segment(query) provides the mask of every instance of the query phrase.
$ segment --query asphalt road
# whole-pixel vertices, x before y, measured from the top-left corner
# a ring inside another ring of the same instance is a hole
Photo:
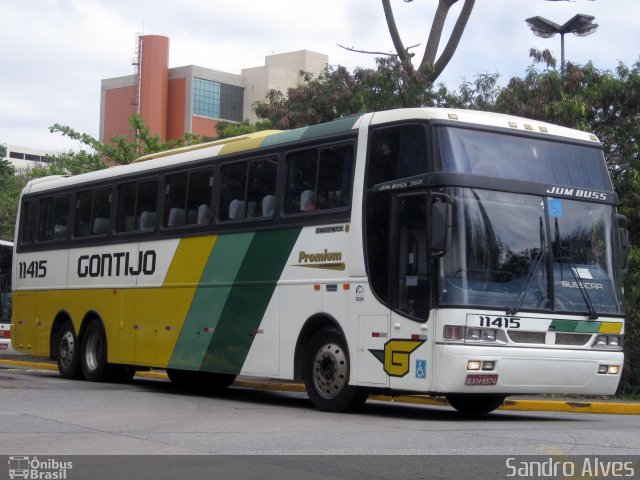
[[[0,455],[92,455],[96,454],[175,455],[215,454],[220,455],[316,455],[320,454],[349,455],[640,455],[640,415],[610,415],[545,412],[499,411],[482,418],[464,417],[448,407],[369,401],[359,414],[334,414],[316,411],[303,393],[256,390],[234,387],[216,396],[180,392],[165,380],[138,377],[130,384],[104,384],[64,380],[54,371],[0,365]]]
[[[523,405],[541,408],[562,406],[562,402],[517,403],[487,416],[479,418],[464,417],[448,406],[371,400],[359,414],[333,414],[316,411],[296,386],[240,380],[221,395],[202,395],[178,391],[159,371],[135,379],[130,385],[104,384],[65,380],[42,364],[20,365],[5,360],[0,361],[0,479],[9,478],[17,466],[30,465],[29,478],[158,480],[188,478],[284,480],[391,479],[504,479],[516,476],[538,478],[528,473],[560,472],[566,478],[604,478],[601,468],[615,468],[624,478],[640,478],[640,415],[611,415],[522,410]]]

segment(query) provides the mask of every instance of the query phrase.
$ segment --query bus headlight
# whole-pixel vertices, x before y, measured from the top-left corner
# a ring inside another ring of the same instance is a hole
[[[457,325],[446,325],[443,332],[445,341],[450,341],[476,343],[495,343],[506,344],[506,337],[503,331],[488,328],[476,327],[468,327]]]
[[[477,341],[481,340],[482,336],[482,330],[478,328],[471,328],[469,329],[468,330],[467,340]]]
[[[592,348],[597,349],[606,349],[621,350],[623,345],[623,337],[620,335],[597,335],[592,345]]]

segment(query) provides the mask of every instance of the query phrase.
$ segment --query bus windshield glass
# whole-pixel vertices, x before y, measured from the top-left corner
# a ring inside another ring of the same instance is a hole
[[[620,281],[617,277],[617,230],[612,205],[468,188],[450,188],[449,192],[453,208],[453,237],[449,250],[442,260],[439,297],[441,305],[464,305],[497,308],[514,314],[521,310],[535,310],[573,313],[622,314]]]
[[[541,139],[462,128],[437,127],[437,136],[442,171],[463,173],[555,185],[577,186],[599,190],[611,191],[612,187],[599,143],[592,146],[575,143],[563,143],[549,139]]]

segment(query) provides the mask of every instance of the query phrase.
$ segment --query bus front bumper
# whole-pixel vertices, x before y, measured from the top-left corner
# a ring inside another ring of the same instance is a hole
[[[436,344],[434,364],[434,391],[445,393],[462,393],[539,394],[543,393],[560,394],[614,394],[618,385],[623,364],[623,353],[619,351],[520,348],[442,344]]]

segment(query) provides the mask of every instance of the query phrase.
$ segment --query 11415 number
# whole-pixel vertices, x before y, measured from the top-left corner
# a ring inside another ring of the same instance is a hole
[[[507,328],[515,329],[520,328],[520,318],[504,317],[498,317],[480,316],[480,327],[487,327]]]
[[[29,262],[19,262],[19,279],[34,278],[42,278],[46,277],[47,271],[47,260],[36,260]]]

